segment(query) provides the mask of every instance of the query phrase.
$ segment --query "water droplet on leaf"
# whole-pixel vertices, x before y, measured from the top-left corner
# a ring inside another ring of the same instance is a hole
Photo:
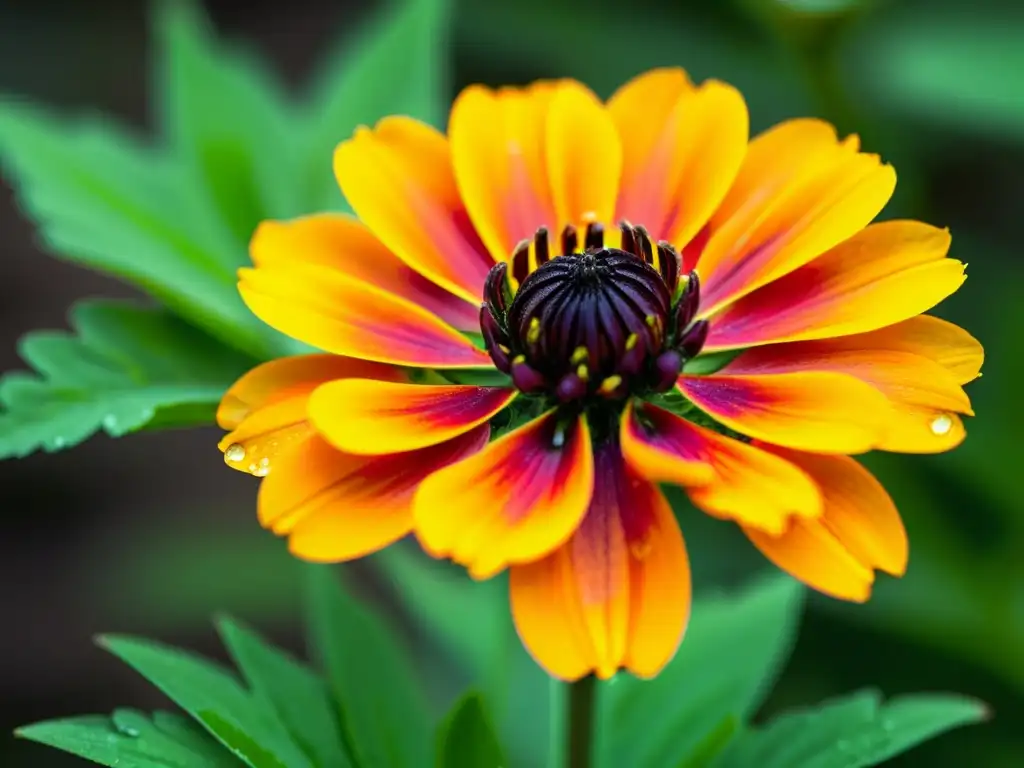
[[[141,732],[133,726],[122,722],[116,722],[115,727],[120,734],[131,738],[136,738],[140,736]]]

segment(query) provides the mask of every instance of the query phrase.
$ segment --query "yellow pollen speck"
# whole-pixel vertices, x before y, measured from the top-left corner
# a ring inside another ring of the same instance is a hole
[[[608,394],[616,390],[622,383],[622,377],[618,375],[614,375],[608,377],[603,380],[599,388],[599,392],[603,394]]]
[[[583,381],[587,381],[589,377],[589,372],[587,366],[582,364],[577,367],[576,373],[578,377]]]
[[[578,364],[584,362],[588,359],[589,355],[587,348],[584,346],[579,346],[574,351],[570,359],[571,364]]]
[[[510,348],[504,345],[500,344],[498,344],[498,348],[503,352],[506,354],[510,354]]]
[[[521,354],[514,357],[512,361],[513,364],[520,364],[525,363],[525,355]]]
[[[236,463],[241,461],[245,458],[246,452],[245,448],[241,444],[235,443],[232,444],[225,450],[224,455],[225,462],[230,463]]]
[[[653,328],[657,325],[658,319],[655,315],[648,315],[644,318],[647,325]]]
[[[930,428],[933,434],[937,436],[943,436],[949,433],[953,426],[953,420],[949,415],[941,414],[933,419],[930,425]]]
[[[634,348],[638,342],[638,334],[632,333],[627,337],[625,345],[626,350],[630,350]]]
[[[535,343],[539,339],[541,328],[539,318],[533,317],[530,321],[529,327],[527,333],[527,342],[531,344]]]

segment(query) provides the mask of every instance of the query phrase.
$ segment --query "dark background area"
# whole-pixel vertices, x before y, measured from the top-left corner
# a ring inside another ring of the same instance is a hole
[[[768,710],[876,684],[888,694],[920,690],[954,690],[982,698],[995,707],[993,723],[944,736],[891,764],[906,766],[1024,766],[1024,503],[1019,484],[1022,428],[1020,334],[1024,317],[1019,227],[1024,198],[1024,10],[1010,4],[955,2],[697,2],[534,0],[500,5],[464,0],[459,5],[453,47],[456,82],[524,82],[539,76],[577,75],[606,97],[615,85],[652,64],[682,64],[698,79],[713,76],[735,83],[747,96],[755,131],[787,117],[815,113],[863,136],[866,147],[896,164],[900,191],[884,217],[911,216],[953,229],[954,256],[970,263],[967,285],[939,311],[977,334],[989,351],[984,377],[969,388],[977,413],[964,446],[947,456],[870,458],[905,516],[911,542],[910,574],[901,582],[883,582],[866,608],[812,599],[795,653]],[[89,642],[100,631],[131,632],[223,657],[208,620],[216,610],[231,611],[292,649],[300,649],[297,571],[281,544],[255,524],[255,480],[224,468],[213,428],[94,439],[71,451],[0,463],[0,506],[6,521],[0,546],[0,733],[36,720],[132,705],[147,708],[166,705],[145,682]],[[0,91],[70,110],[99,112],[147,129],[150,44],[145,2],[0,2]],[[126,286],[47,257],[34,243],[32,224],[17,211],[10,187],[0,185],[0,370],[20,368],[15,341],[30,329],[65,326],[66,307],[83,296],[132,296]],[[321,54],[370,7],[360,0],[233,3],[205,0],[220,34],[249,42],[294,86],[303,83]],[[746,546],[722,527],[684,514],[682,523],[695,561],[697,588],[736,580],[760,565]],[[83,764],[60,753],[0,736],[0,764],[55,767]],[[792,5],[835,6],[841,13],[793,13]],[[1000,53],[1018,47],[1016,63]]]

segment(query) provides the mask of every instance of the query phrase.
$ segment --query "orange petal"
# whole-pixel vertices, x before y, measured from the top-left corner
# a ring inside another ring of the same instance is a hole
[[[760,530],[743,527],[744,532],[756,547],[775,565],[816,590],[837,598],[863,603],[869,598],[874,578],[873,571],[862,564],[846,550],[824,525],[810,520],[794,519],[786,532],[776,537]]]
[[[794,372],[762,375],[736,375],[682,376],[678,383],[680,390],[696,405],[723,425],[754,438],[789,447],[826,453],[856,453],[870,450],[882,440],[891,415],[891,407],[885,396],[873,387],[851,376],[828,372]]]
[[[745,102],[737,90],[723,83],[711,80],[694,89],[682,69],[657,69],[635,78],[617,91],[608,104],[608,110],[617,127],[623,147],[623,174],[616,218],[644,225],[655,239],[669,240],[679,247],[685,246],[707,221],[728,190],[746,153],[749,121]]]
[[[295,264],[313,264],[336,270],[345,275],[361,280],[422,307],[459,329],[479,330],[479,300],[469,302],[432,283],[395,256],[364,224],[349,216],[325,212],[288,221],[264,221],[257,229],[250,244],[252,259],[257,266],[287,266]]]
[[[351,139],[340,144],[335,153],[334,169],[343,193],[358,216],[388,248],[412,268],[432,281],[471,302],[480,302],[485,277],[493,262],[472,226],[456,186],[447,139],[427,125],[406,117],[390,117],[380,121],[373,130],[360,128]]]
[[[808,264],[736,301],[713,319],[706,350],[743,347],[774,342],[834,337],[869,331],[896,323],[924,312],[955,292],[965,279],[963,263],[945,258],[950,242],[949,232],[918,222],[894,221],[871,225]]]
[[[309,404],[310,419],[319,433],[340,450],[359,455],[380,455],[412,450],[443,442],[487,422],[513,400],[517,393],[515,389],[461,385],[427,385],[360,379],[345,379],[324,384],[312,394]]]
[[[247,372],[232,385],[222,399],[217,412],[217,424],[225,429],[235,429],[250,414],[257,409],[281,400],[297,396],[307,396],[319,385],[330,380],[350,377],[371,378],[394,381],[404,380],[405,376],[400,370],[388,365],[334,355],[317,355],[313,354],[281,358],[264,363]]]
[[[554,410],[492,442],[478,454],[432,475],[420,487],[415,502],[416,531],[425,550],[437,557],[448,557],[468,567],[474,578],[488,578],[509,565],[537,560],[565,542],[577,527],[590,502],[594,473],[589,430],[582,416],[576,423],[561,426]]]
[[[559,229],[568,224],[576,226],[592,221],[612,222],[622,167],[622,147],[615,125],[604,106],[589,89],[576,82],[562,81],[556,85],[550,101],[545,137],[547,144],[546,159],[553,203]]]
[[[683,484],[695,505],[717,517],[734,520],[763,530],[780,533],[792,516],[816,517],[821,511],[821,498],[817,488],[808,475],[783,459],[754,447],[699,426],[656,406],[644,405],[638,416],[630,405],[623,417],[621,437],[622,449],[627,461],[639,472],[651,481]],[[715,473],[710,480],[695,486],[689,482],[695,466],[708,467]]]
[[[398,365],[433,368],[491,367],[490,358],[467,338],[423,308],[379,288],[323,267],[274,266],[240,270],[239,290],[248,307],[266,323],[284,333],[321,349],[342,355]]]
[[[495,91],[476,85],[463,90],[453,105],[449,123],[449,135],[455,176],[466,207],[481,237],[496,261],[506,260],[521,239],[531,238],[540,226],[554,229],[557,223],[550,195],[545,156],[545,124],[554,84],[541,82],[526,89],[506,88]]]
[[[488,442],[489,429],[480,427],[444,443],[407,453],[375,457],[359,457],[339,452],[317,435],[311,435],[277,460],[273,472],[261,483],[258,506],[260,522],[277,534],[289,536],[289,548],[296,555],[306,560],[335,562],[357,558],[372,553],[408,534],[412,527],[412,501],[416,488],[431,473],[478,451]]]
[[[869,384],[886,396],[892,406],[883,436],[876,447],[883,450],[918,453],[933,453],[949,450],[959,444],[965,436],[962,424],[955,414],[973,415],[969,399],[952,372],[933,360],[910,352],[854,347],[849,337],[842,339],[791,343],[755,348],[741,354],[723,370],[731,374],[750,374],[822,371],[846,374]]]
[[[661,492],[626,467],[615,443],[609,443],[595,455],[596,483],[588,513],[570,541],[540,561],[511,568],[511,604],[518,631],[534,658],[554,676],[571,681],[591,672],[606,680],[623,666],[643,677],[652,677],[675,655],[689,616],[690,585],[688,561],[683,541],[672,511]]]
[[[710,222],[710,236],[697,265],[702,278],[702,318],[715,313],[725,305],[794,270],[863,229],[884,207],[896,186],[893,168],[881,164],[877,156],[858,153],[854,142],[836,142],[831,131],[815,121],[796,121],[782,125],[753,141],[733,188]]]
[[[836,349],[874,349],[907,352],[925,357],[938,363],[950,372],[959,384],[965,384],[979,377],[984,358],[984,351],[981,343],[959,326],[933,316],[920,315],[887,327],[864,333],[830,339],[828,343]]]
[[[807,472],[821,488],[824,501],[823,514],[819,521],[797,523],[781,537],[773,538],[759,531],[746,531],[747,535],[773,562],[810,586],[837,597],[859,601],[867,600],[873,580],[873,568],[899,576],[905,572],[908,554],[907,536],[899,515],[891,499],[879,482],[856,461],[848,457],[807,454],[764,446]]]

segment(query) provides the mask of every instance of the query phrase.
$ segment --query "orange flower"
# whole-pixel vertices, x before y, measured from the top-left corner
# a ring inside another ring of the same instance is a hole
[[[338,561],[370,553],[414,531],[427,552],[463,563],[477,579],[511,569],[511,607],[522,639],[539,662],[555,677],[610,676],[620,668],[651,677],[672,657],[685,629],[690,599],[689,571],[681,533],[658,483],[682,484],[697,508],[737,523],[770,560],[813,587],[846,600],[866,600],[876,571],[903,574],[908,545],[898,514],[884,489],[849,455],[876,449],[923,453],[949,450],[965,437],[960,415],[972,413],[962,385],[979,375],[982,347],[959,327],[923,314],[963,284],[963,264],[947,258],[948,232],[912,220],[870,224],[892,196],[895,171],[818,120],[790,120],[749,141],[747,110],[739,92],[717,81],[694,86],[679,69],[641,75],[603,103],[576,81],[541,82],[525,89],[468,88],[454,104],[447,137],[410,118],[390,117],[338,146],[335,174],[358,219],[332,213],[261,225],[252,242],[253,269],[241,270],[240,290],[249,307],[268,324],[326,353],[273,361],[244,376],[225,397],[219,415],[227,464],[262,477],[258,516],[303,559]]]

